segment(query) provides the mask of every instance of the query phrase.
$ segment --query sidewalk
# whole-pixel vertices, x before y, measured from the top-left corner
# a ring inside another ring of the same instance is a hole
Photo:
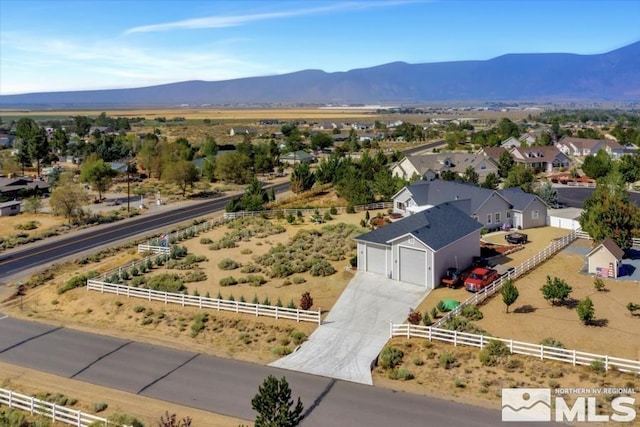
[[[364,384],[373,385],[371,373],[372,364],[389,339],[389,322],[404,323],[411,308],[416,308],[430,291],[423,287],[388,279],[383,276],[359,271],[351,281],[321,325],[295,352],[268,365],[275,367],[329,377]]]

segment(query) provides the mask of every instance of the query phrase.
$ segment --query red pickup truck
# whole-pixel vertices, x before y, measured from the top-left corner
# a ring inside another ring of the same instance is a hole
[[[486,287],[494,281],[498,279],[498,273],[496,270],[488,268],[474,268],[471,272],[467,277],[464,282],[464,286],[467,291],[476,292],[480,291]]]

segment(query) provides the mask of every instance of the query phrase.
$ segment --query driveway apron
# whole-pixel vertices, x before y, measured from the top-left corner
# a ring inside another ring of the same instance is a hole
[[[373,385],[370,367],[390,337],[390,321],[400,323],[405,321],[410,309],[417,307],[430,291],[422,286],[395,281],[380,275],[358,271],[323,322],[309,338],[291,354],[274,362],[270,366],[359,383]]]

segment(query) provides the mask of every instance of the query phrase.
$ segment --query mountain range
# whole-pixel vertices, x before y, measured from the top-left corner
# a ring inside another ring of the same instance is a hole
[[[472,101],[515,101],[574,102],[587,101],[640,102],[640,40],[624,47],[603,54],[585,55],[561,53],[508,54],[488,60],[412,64],[395,62],[373,67],[330,73],[319,70],[305,70],[286,74],[219,81],[189,81],[139,88],[36,93],[0,96],[0,107],[68,106],[123,106],[230,105],[402,103]]]

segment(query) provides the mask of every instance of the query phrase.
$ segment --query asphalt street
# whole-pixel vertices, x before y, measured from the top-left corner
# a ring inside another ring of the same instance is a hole
[[[594,189],[592,188],[586,188],[564,187],[560,186],[556,188],[558,195],[558,201],[568,206],[568,207],[583,208],[584,201],[593,193]],[[636,192],[629,192],[629,199],[640,207],[640,193]]]
[[[498,411],[422,396],[269,367],[240,361],[219,358],[48,325],[0,316],[0,361],[133,393],[222,414],[249,420],[256,418],[250,402],[263,380],[270,374],[280,377],[285,376],[295,396],[301,397],[307,414],[301,426],[362,426],[377,427],[400,426],[434,426],[487,427],[499,424],[501,415]]]
[[[146,235],[158,230],[165,230],[172,225],[210,214],[224,209],[224,207],[233,196],[222,197],[194,203],[184,207],[168,210],[157,214],[143,215],[114,223],[91,228],[80,232],[76,232],[57,238],[49,239],[14,250],[0,253],[0,285],[5,284],[9,278],[18,273],[45,268],[53,263],[68,259],[79,254],[87,255],[102,248]],[[289,188],[289,183],[274,185],[276,192]]]

